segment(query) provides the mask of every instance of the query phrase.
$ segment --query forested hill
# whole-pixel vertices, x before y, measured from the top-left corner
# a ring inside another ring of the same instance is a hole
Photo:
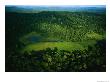
[[[6,26],[8,26],[7,30],[11,31],[13,30],[13,33],[17,31],[19,31],[20,34],[16,34],[16,36],[18,35],[22,35],[21,36],[27,33],[34,31],[47,34],[49,38],[50,37],[59,38],[59,39],[67,41],[81,41],[95,39],[101,39],[105,37],[106,26],[105,24],[106,18],[105,14],[92,13],[88,12],[65,12],[47,11],[42,11],[44,12],[34,13],[6,13],[7,19],[10,19],[10,23],[9,21],[8,23],[6,19]],[[12,30],[10,30],[11,28]]]
[[[25,72],[23,71],[30,72],[34,72],[38,71],[41,72],[46,71],[50,72],[51,71],[55,72],[59,71],[61,72],[65,71],[78,72],[86,71],[90,72],[95,71],[95,72],[100,71],[106,71],[106,14],[104,11],[103,13],[80,11],[81,12],[60,11],[43,11],[31,13],[27,13],[23,11],[24,12],[6,12],[5,15],[5,44],[6,42],[5,49],[5,61],[6,71],[16,71]]]

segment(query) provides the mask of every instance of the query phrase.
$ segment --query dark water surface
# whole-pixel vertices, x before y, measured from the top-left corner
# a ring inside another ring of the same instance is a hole
[[[38,42],[42,39],[41,38],[40,36],[32,36],[28,38],[29,41],[33,43]]]

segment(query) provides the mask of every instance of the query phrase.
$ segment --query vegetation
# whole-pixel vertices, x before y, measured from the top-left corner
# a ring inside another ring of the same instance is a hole
[[[98,72],[99,71],[106,71],[106,19],[106,14],[104,13],[81,12],[77,12],[49,11],[41,11],[43,12],[31,13],[21,13],[7,12],[5,13],[6,21],[5,36],[7,37],[5,38],[6,44],[6,53],[5,58],[6,62],[6,71],[29,71],[27,72],[32,71],[32,72],[39,71],[52,71],[59,72],[68,71],[81,72],[86,71],[86,72],[90,71],[90,72],[94,71]]]
[[[36,51],[32,51],[29,53],[26,52],[22,54],[18,52],[12,53],[14,54],[7,59],[9,59],[7,63],[8,68],[5,69],[8,71],[28,71],[32,72],[37,71],[48,71],[52,72],[56,71],[60,72],[61,70],[61,72],[66,71],[72,71],[76,72],[85,71],[83,72],[91,71],[89,72],[96,71],[105,71],[106,62],[106,58],[105,51],[104,51],[106,47],[105,46],[105,40],[102,40],[98,42],[95,46],[96,47],[92,47],[90,46],[89,45],[88,50],[74,50],[70,52],[70,51],[63,50],[59,50],[55,47],[54,49],[48,48],[45,50]]]

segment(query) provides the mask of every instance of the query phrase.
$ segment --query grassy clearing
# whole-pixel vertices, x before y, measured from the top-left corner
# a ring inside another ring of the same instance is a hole
[[[41,50],[45,50],[47,48],[52,48],[57,47],[59,51],[60,50],[69,50],[67,51],[76,50],[81,50],[89,48],[88,47],[88,45],[92,45],[96,43],[96,40],[91,40],[79,42],[66,42],[62,40],[56,38],[48,37],[47,36],[49,35],[44,35],[41,33],[32,32],[20,38],[21,43],[22,41],[26,46],[23,48],[22,52],[26,52],[25,51],[29,52],[33,50],[37,51]],[[92,38],[96,38],[100,39],[103,37],[95,33],[90,34],[92,33],[87,33],[87,37]],[[38,38],[37,39],[40,41],[35,41],[33,44],[32,40],[30,40],[28,39],[34,36]]]
[[[91,39],[94,39],[99,40],[103,38],[103,36],[93,32],[91,33],[87,33],[86,36]]]
[[[60,50],[66,50],[70,51],[74,49],[75,50],[76,48],[76,50],[80,49],[84,49],[85,48],[81,45],[73,42],[38,42],[40,43],[36,43],[28,45],[22,50],[25,51],[29,51],[36,50],[36,51],[45,49],[49,47],[49,48],[53,48],[56,47]]]
[[[40,42],[32,44],[27,45],[22,51],[22,52],[27,51],[29,52],[33,50],[37,51],[41,50],[45,50],[47,48],[52,48],[56,47],[60,50],[66,50],[70,51],[73,50],[80,50],[87,49],[88,45],[91,45],[95,44],[95,41],[90,41],[88,42]]]

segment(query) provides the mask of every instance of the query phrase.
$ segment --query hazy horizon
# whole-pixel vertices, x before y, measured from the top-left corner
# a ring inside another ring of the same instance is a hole
[[[98,7],[103,8],[101,7],[106,7],[106,5],[6,5],[6,7]]]
[[[106,10],[106,5],[7,5],[5,6],[6,10],[6,11],[11,12],[29,12],[44,11],[70,11],[72,12],[76,11],[80,11],[95,12],[105,12]]]

